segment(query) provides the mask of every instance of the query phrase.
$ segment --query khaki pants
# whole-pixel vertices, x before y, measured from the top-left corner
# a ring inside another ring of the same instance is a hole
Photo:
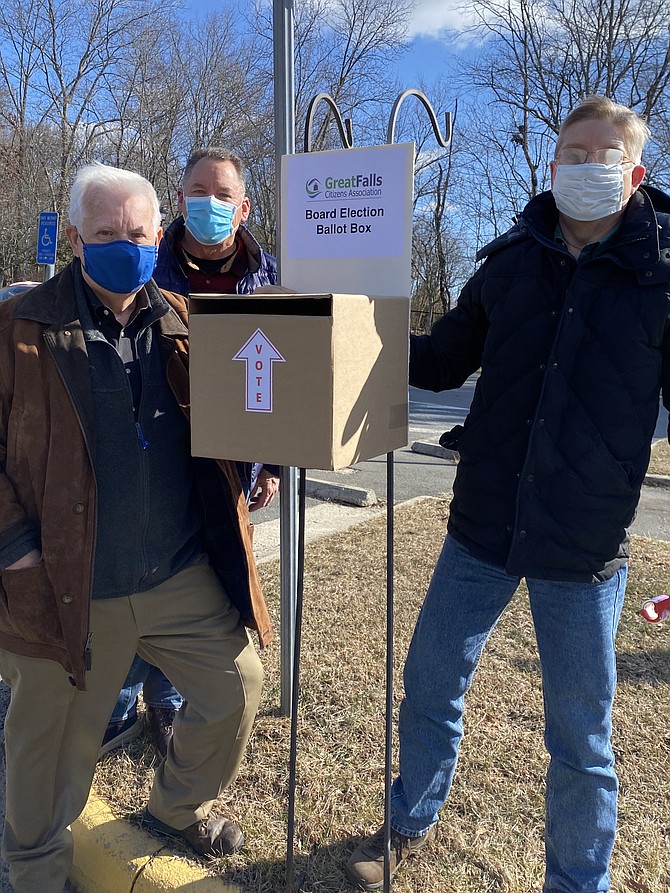
[[[84,810],[104,731],[135,652],[160,668],[185,698],[185,705],[175,719],[173,737],[166,759],[157,767],[148,807],[153,816],[180,830],[205,817],[222,790],[234,780],[242,760],[260,698],[262,667],[245,628],[211,568],[206,563],[192,566],[148,592],[127,597],[92,601],[91,613],[93,664],[87,675],[87,692],[76,691],[62,667],[54,662],[0,651],[0,674],[11,687],[11,701],[5,724],[7,796],[2,854],[10,866],[10,877],[15,893],[62,893],[72,863],[72,838],[68,826]]]

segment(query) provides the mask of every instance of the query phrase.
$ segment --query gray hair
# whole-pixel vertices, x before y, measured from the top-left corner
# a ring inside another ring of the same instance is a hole
[[[560,128],[557,141],[557,149],[560,144],[565,129],[575,123],[585,120],[609,120],[623,131],[624,137],[624,142],[632,160],[639,164],[644,146],[651,134],[650,129],[646,122],[634,111],[627,107],[617,103],[605,96],[599,95],[588,95],[567,115]]]
[[[239,178],[242,190],[246,191],[246,168],[244,163],[239,155],[222,147],[210,146],[211,147],[197,149],[193,151],[188,160],[185,167],[181,184],[185,184],[188,177],[199,160],[204,158],[211,159],[215,161],[229,162],[235,169]]]
[[[161,226],[161,214],[159,201],[155,189],[147,179],[132,171],[107,165],[98,162],[94,162],[79,169],[71,187],[69,213],[70,224],[81,230],[91,194],[101,188],[115,191],[122,195],[136,194],[146,197],[149,201],[152,211],[152,224],[156,232]]]

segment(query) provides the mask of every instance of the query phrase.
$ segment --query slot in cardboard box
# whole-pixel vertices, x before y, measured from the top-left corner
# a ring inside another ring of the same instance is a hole
[[[406,298],[332,294],[310,295],[192,295],[189,304],[192,451],[194,455],[329,470],[341,468],[406,446],[408,436],[408,336],[409,302]]]

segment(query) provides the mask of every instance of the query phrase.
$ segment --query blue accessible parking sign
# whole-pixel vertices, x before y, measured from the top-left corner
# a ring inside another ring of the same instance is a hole
[[[41,212],[39,216],[37,247],[37,255],[36,262],[39,264],[54,265],[56,261],[56,254],[58,231],[58,220],[59,216],[57,212]]]

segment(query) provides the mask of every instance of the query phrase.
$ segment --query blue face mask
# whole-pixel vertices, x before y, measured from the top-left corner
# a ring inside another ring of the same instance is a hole
[[[184,196],[185,208],[185,226],[194,238],[201,244],[209,246],[220,244],[234,233],[233,219],[241,204],[237,206],[231,203],[217,199],[211,195],[209,196]]]
[[[118,294],[131,294],[140,290],[152,277],[157,261],[157,245],[141,245],[125,240],[120,240],[103,243],[85,243],[82,239],[84,264],[84,268],[89,277],[97,284],[108,291]]]

